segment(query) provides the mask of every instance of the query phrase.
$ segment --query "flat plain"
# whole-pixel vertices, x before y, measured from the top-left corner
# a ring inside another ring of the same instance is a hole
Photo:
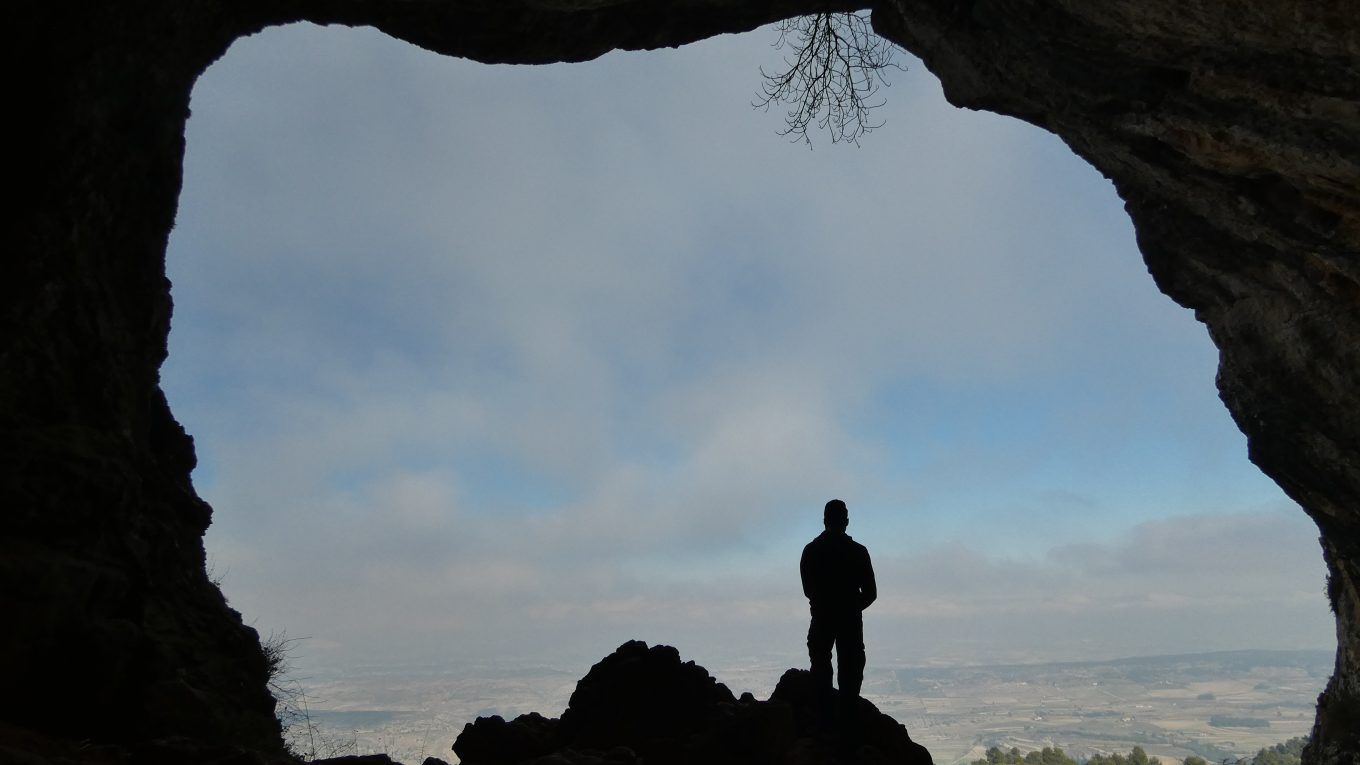
[[[1078,760],[1096,753],[1127,752],[1136,744],[1167,762],[1196,754],[1212,762],[1251,754],[1265,746],[1308,734],[1313,721],[1315,701],[1332,668],[1332,654],[1320,651],[1234,651],[1214,653],[1123,659],[1111,661],[949,668],[901,668],[866,688],[866,696],[907,726],[914,738],[930,749],[939,763],[967,762],[981,757],[989,745],[1027,750],[1056,745]]]
[[[1214,762],[1250,755],[1260,748],[1308,733],[1313,721],[1314,704],[1331,671],[1334,656],[1328,651],[1260,651],[1250,650],[1096,661],[945,667],[888,667],[869,671],[863,695],[907,727],[913,738],[927,747],[939,765],[954,765],[982,757],[987,746],[1028,750],[1057,745],[1079,760],[1099,752],[1127,752],[1136,744],[1171,765],[1193,754]],[[428,755],[455,762],[449,747],[464,725],[477,717],[495,714],[508,718],[530,711],[558,717],[585,668],[483,664],[451,666],[361,667],[316,674],[303,681],[314,731],[308,739],[306,725],[294,725],[294,744],[324,754],[337,747],[357,753],[387,752],[400,762],[417,763]],[[766,698],[787,665],[760,660],[709,669],[736,693],[747,690]]]

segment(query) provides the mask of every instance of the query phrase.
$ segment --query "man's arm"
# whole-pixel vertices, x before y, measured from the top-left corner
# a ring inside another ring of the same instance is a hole
[[[810,584],[811,574],[810,570],[811,566],[809,559],[809,550],[805,546],[800,561],[800,573],[803,590],[805,595],[810,601],[812,598],[812,593]]]
[[[877,593],[875,576],[873,570],[871,560],[866,548],[861,548],[864,549],[863,561],[863,581],[861,584],[861,610],[867,609],[877,598]]]

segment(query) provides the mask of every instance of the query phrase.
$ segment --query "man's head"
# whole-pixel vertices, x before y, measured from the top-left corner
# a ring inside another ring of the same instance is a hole
[[[846,505],[841,499],[832,499],[825,504],[824,511],[824,522],[826,529],[839,532],[844,532],[848,525],[848,510]]]

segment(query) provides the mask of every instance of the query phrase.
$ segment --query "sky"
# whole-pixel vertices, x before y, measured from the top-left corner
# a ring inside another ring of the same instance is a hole
[[[854,148],[814,133],[812,148],[780,136],[782,112],[753,109],[760,69],[779,65],[771,29],[661,52],[611,54],[589,63],[540,67],[490,66],[435,55],[369,30],[296,25],[240,40],[194,88],[183,190],[167,261],[176,306],[162,385],[199,451],[194,484],[216,511],[206,539],[211,569],[233,605],[258,631],[306,638],[294,659],[304,665],[497,660],[588,664],[630,638],[672,644],[700,662],[803,661],[807,611],[796,573],[801,547],[820,531],[822,503],[839,496],[851,509],[850,533],[871,550],[882,595],[865,616],[870,665],[1102,658],[1238,648],[1334,648],[1315,525],[1246,459],[1246,443],[1215,394],[1216,351],[1193,315],[1155,290],[1113,186],[1051,135],[1015,120],[950,107],[933,76],[904,53],[877,116],[885,124]]]

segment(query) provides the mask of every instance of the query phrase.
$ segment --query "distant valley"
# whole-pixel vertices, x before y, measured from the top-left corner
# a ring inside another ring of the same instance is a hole
[[[866,698],[907,726],[913,738],[928,747],[939,765],[963,764],[982,757],[988,746],[1030,750],[1057,745],[1079,760],[1099,752],[1128,752],[1136,743],[1168,765],[1196,754],[1212,763],[1252,754],[1262,747],[1310,732],[1316,698],[1332,672],[1332,652],[1247,650],[1097,661],[945,667],[869,667],[863,692]],[[532,667],[488,664],[441,667],[368,667],[314,674],[306,682],[311,730],[294,724],[293,736],[311,736],[303,745],[358,753],[384,751],[409,764],[431,755],[451,760],[450,745],[464,725],[479,716],[497,714],[508,718],[532,711],[559,716],[585,668]],[[708,668],[736,693],[748,690],[764,698],[788,664],[763,660]]]

